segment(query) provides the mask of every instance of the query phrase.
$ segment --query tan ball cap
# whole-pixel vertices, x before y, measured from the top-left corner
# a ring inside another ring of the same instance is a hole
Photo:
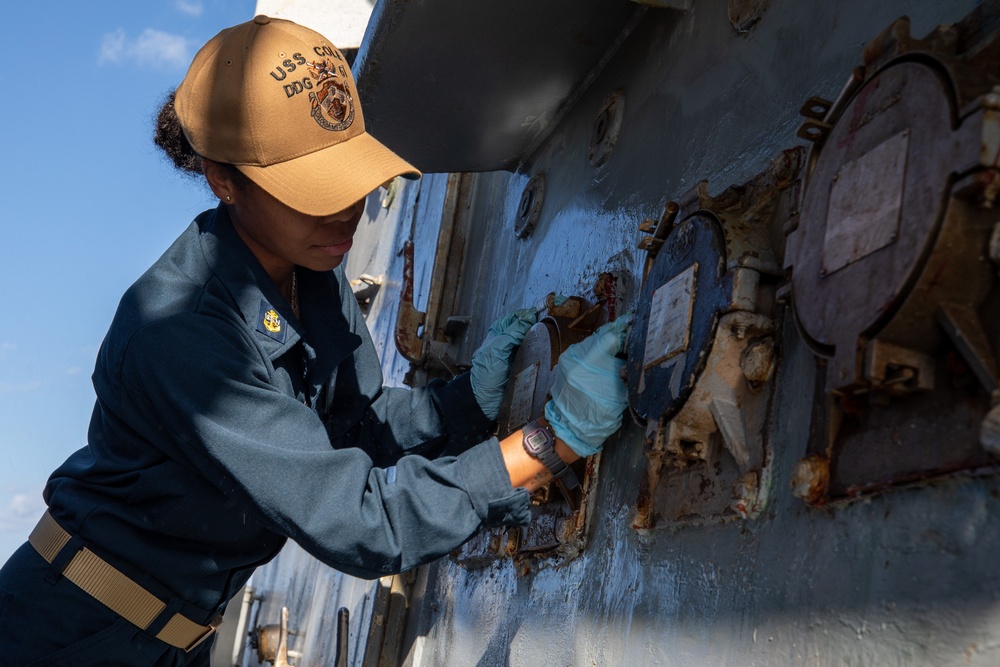
[[[290,21],[258,15],[252,21],[223,30],[199,50],[176,94],[175,107],[186,136],[199,155],[218,162],[232,164],[264,190],[289,207],[309,215],[328,215],[349,207],[395,176],[419,177],[420,172],[367,133],[355,83],[344,57],[324,36]]]

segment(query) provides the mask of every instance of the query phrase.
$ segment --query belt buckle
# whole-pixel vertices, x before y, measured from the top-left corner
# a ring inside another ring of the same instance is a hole
[[[197,638],[185,649],[185,653],[188,653],[196,648],[213,634],[223,622],[223,618],[221,615],[217,615],[209,624],[206,629],[206,631]]]

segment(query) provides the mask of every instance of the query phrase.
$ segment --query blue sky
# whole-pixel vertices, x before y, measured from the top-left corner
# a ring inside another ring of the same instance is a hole
[[[40,494],[50,472],[85,442],[94,396],[90,378],[97,352],[123,291],[156,259],[201,210],[214,205],[207,188],[176,173],[150,141],[153,118],[166,92],[179,83],[196,49],[222,28],[252,18],[255,0],[191,0],[75,2],[65,1],[7,3],[0,41],[0,168],[0,225],[3,240],[0,279],[4,325],[0,335],[0,564],[24,541],[44,507]]]

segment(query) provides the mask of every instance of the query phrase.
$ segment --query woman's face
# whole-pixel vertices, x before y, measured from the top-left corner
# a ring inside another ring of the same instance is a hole
[[[230,180],[226,192],[215,191],[223,201],[230,195],[229,210],[236,231],[275,281],[281,281],[296,264],[317,271],[327,271],[339,266],[352,245],[352,239],[363,212],[364,199],[343,210],[324,216],[310,216],[294,210],[277,200],[252,182],[236,189]],[[206,163],[206,176],[210,169]]]

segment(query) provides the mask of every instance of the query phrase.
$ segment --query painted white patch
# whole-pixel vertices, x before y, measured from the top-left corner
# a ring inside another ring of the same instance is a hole
[[[684,271],[657,289],[653,294],[646,336],[643,367],[647,369],[664,362],[686,350],[688,346],[694,296],[694,290],[698,264],[694,263]]]
[[[535,363],[518,373],[516,377],[513,392],[513,397],[508,425],[510,430],[518,428],[527,423],[532,418],[532,409],[536,386],[539,367],[539,363]]]
[[[843,165],[838,172],[832,185],[824,240],[822,265],[825,271],[831,273],[863,258],[893,243],[897,239],[904,191],[909,135],[908,129],[892,137],[859,158]]]

